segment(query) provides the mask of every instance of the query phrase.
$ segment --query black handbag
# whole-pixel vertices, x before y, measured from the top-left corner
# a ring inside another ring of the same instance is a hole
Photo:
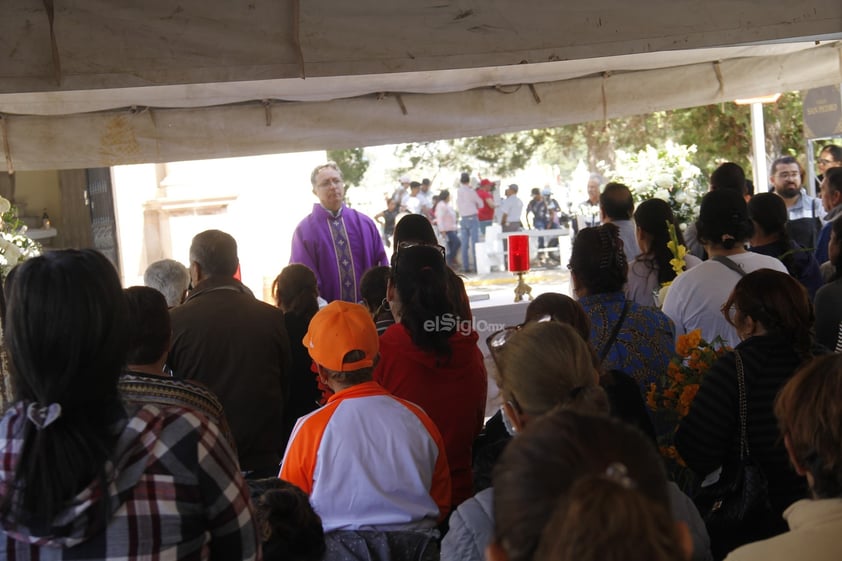
[[[723,466],[719,480],[714,484],[701,488],[697,493],[694,500],[708,528],[712,533],[719,529],[732,532],[748,521],[761,519],[771,511],[768,490],[768,481],[761,467],[751,458],[746,433],[747,411],[745,380],[742,360],[738,352],[735,351],[739,392],[740,454],[739,460]]]

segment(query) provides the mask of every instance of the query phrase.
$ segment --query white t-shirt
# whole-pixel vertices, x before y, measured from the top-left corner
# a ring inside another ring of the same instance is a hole
[[[416,214],[421,214],[421,202],[418,196],[414,196],[410,195],[407,200],[406,205],[406,209],[409,213]]]
[[[728,323],[721,312],[721,306],[725,303],[741,276],[723,264],[712,260],[708,260],[679,275],[670,286],[663,307],[663,312],[674,322],[677,335],[701,328],[701,336],[710,343],[718,334],[732,347],[736,346],[740,341],[735,328]],[[765,268],[787,273],[787,269],[779,259],[751,252],[746,252],[728,257],[747,273],[760,269]]]
[[[640,255],[629,264],[626,288],[625,286],[624,290],[627,298],[641,305],[648,306],[655,306],[654,291],[661,288],[658,280],[658,268],[651,268],[651,264]],[[688,254],[684,258],[687,271],[703,262],[693,255]]]
[[[458,212],[461,217],[465,217],[476,216],[479,209],[483,207],[485,203],[479,196],[474,189],[468,185],[463,184],[457,189],[456,206]]]
[[[521,221],[521,217],[523,209],[523,202],[515,195],[511,195],[502,201],[499,207],[500,217],[504,214],[506,215],[506,223],[502,225],[511,224],[515,224]]]

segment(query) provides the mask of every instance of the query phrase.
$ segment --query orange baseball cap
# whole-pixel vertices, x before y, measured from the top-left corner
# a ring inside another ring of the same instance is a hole
[[[302,341],[312,359],[317,363],[328,369],[338,372],[347,372],[373,366],[379,350],[379,339],[374,322],[367,309],[361,305],[342,301],[334,301],[317,312],[311,319],[308,330]],[[347,353],[356,350],[362,351],[365,355],[364,359],[344,364],[343,359]]]

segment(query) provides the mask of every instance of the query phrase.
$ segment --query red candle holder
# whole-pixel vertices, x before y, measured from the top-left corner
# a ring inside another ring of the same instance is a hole
[[[529,249],[529,235],[513,235],[508,237],[508,262],[509,272],[518,273],[528,272],[530,268]]]
[[[530,268],[529,241],[529,235],[513,235],[508,237],[508,260],[509,270],[518,276],[518,283],[514,290],[515,294],[515,302],[521,302],[525,296],[532,301],[531,288],[523,280],[524,273],[528,272]]]

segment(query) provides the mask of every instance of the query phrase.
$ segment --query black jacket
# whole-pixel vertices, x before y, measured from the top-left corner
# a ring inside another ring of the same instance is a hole
[[[285,378],[290,359],[290,344],[284,324],[284,317],[280,310],[256,299],[244,285],[235,279],[213,277],[203,280],[183,304],[171,310],[173,337],[168,363],[176,377],[202,382],[219,397],[236,442],[241,469],[245,471],[277,468],[283,452],[283,414]]]
[[[806,481],[793,470],[777,426],[773,406],[776,395],[804,361],[794,350],[791,341],[776,335],[752,337],[737,346],[744,366],[747,400],[747,438],[751,455],[759,463],[768,479],[770,499],[777,519],[783,524],[780,516],[784,509],[796,500],[807,497]],[[729,352],[716,361],[705,375],[688,414],[681,422],[675,437],[676,448],[689,467],[702,478],[722,465],[739,458],[739,396],[735,353]]]

